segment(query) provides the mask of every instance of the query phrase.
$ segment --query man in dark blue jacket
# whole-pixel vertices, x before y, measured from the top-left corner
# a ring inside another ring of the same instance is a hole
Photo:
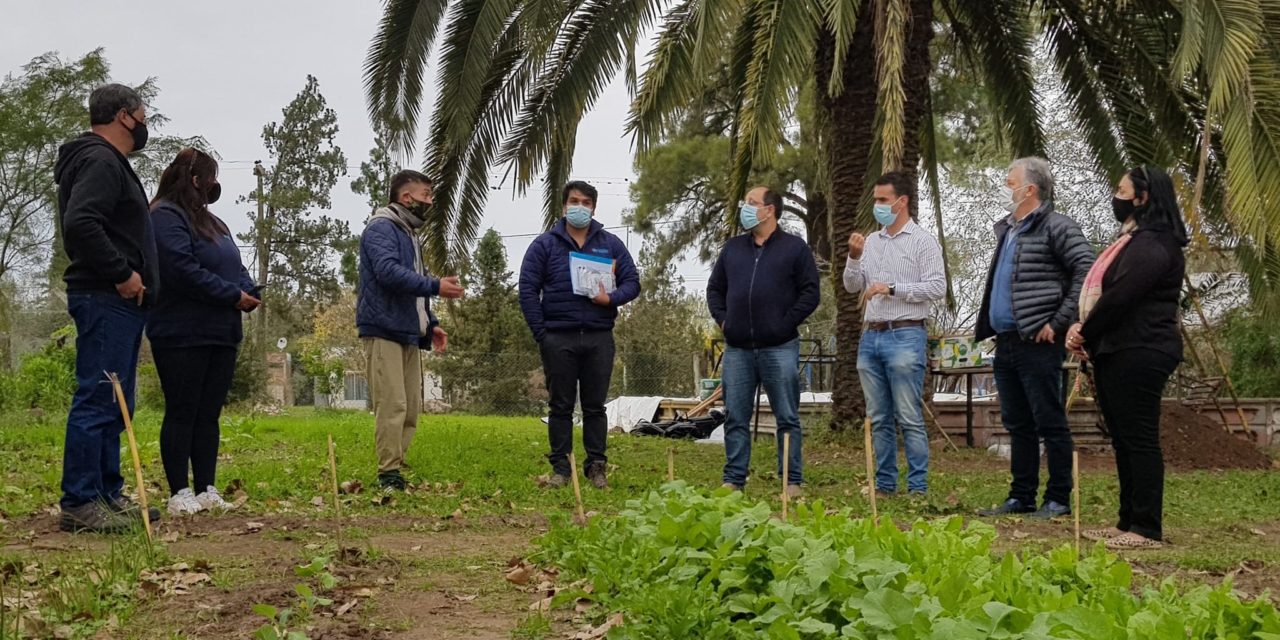
[[[597,190],[586,182],[574,181],[564,186],[562,200],[565,217],[532,242],[524,257],[519,280],[519,301],[527,323],[539,345],[549,396],[548,428],[551,452],[548,457],[554,472],[549,485],[560,488],[570,481],[568,455],[572,453],[572,418],[576,396],[580,398],[583,417],[583,440],[587,455],[583,472],[597,488],[606,488],[606,448],[607,426],[604,402],[609,388],[614,356],[613,328],[618,308],[636,298],[640,291],[639,277],[625,244],[593,219],[597,203]]]
[[[143,149],[148,139],[145,104],[133,89],[116,83],[94,89],[88,101],[91,131],[61,146],[54,169],[58,192],[59,221],[69,263],[63,277],[66,284],[68,309],[77,329],[76,377],[78,385],[68,414],[63,465],[60,527],[65,530],[116,531],[129,529],[141,513],[123,493],[124,480],[120,472],[120,436],[125,427],[110,384],[103,384],[104,371],[119,374],[129,411],[133,411],[136,367],[147,315],[160,287],[155,240],[145,191],[125,155]],[[151,518],[158,518],[159,510],[152,510]]]
[[[406,482],[401,472],[406,452],[415,433],[422,400],[422,379],[420,349],[429,348],[443,352],[447,346],[447,335],[439,326],[429,307],[429,297],[460,298],[464,292],[455,275],[436,280],[424,271],[417,234],[424,224],[426,214],[433,201],[433,181],[418,171],[401,171],[391,178],[389,205],[376,211],[361,236],[359,258],[359,286],[357,294],[357,329],[366,351],[367,378],[375,416],[375,444],[378,456],[379,484],[383,489],[404,490]]]
[[[781,195],[767,187],[752,188],[740,208],[740,223],[749,232],[729,239],[715,264],[707,288],[708,306],[727,343],[722,362],[722,384],[727,415],[725,427],[726,464],[723,475],[724,486],[740,491],[746,483],[751,451],[749,426],[757,386],[764,388],[777,423],[778,453],[778,474],[782,476],[783,434],[791,434],[787,480],[789,496],[799,497],[802,483],[801,429],[798,417],[799,391],[799,326],[820,305],[819,277],[812,252],[805,241],[780,229],[777,221],[782,209]]]

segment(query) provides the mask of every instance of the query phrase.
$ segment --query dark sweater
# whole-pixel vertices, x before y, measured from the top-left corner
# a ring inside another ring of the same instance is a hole
[[[707,299],[710,312],[717,324],[721,326],[727,343],[733,347],[751,349],[778,346],[798,337],[798,328],[818,306],[820,301],[819,277],[812,251],[804,240],[779,228],[758,249],[750,232],[729,239],[714,266],[707,286]]]
[[[242,340],[242,312],[236,308],[242,293],[252,290],[255,284],[242,264],[238,248],[230,235],[220,235],[214,239],[205,238],[191,226],[185,211],[175,204],[164,201],[152,213],[158,251],[160,280],[167,294],[156,303],[147,325],[147,335],[154,348],[174,348],[204,346],[237,346]]]
[[[144,306],[153,304],[160,296],[160,283],[154,237],[147,199],[142,185],[125,156],[102,137],[93,133],[86,133],[61,146],[55,165],[55,181],[58,185],[58,206],[64,246],[70,261],[64,275],[68,292],[116,292],[115,286],[128,280],[134,271],[139,273],[146,288]]]
[[[1185,261],[1182,246],[1167,228],[1141,228],[1134,232],[1133,237],[1104,274],[1101,295],[1081,329],[1087,351],[1094,357],[1134,348],[1148,348],[1167,354],[1181,361],[1183,357],[1183,345],[1178,317],[1180,297],[1185,273]]]
[[[523,315],[535,339],[540,343],[547,331],[591,331],[612,330],[617,316],[617,308],[635,299],[640,293],[640,278],[626,245],[616,236],[606,231],[601,223],[591,220],[584,246],[579,247],[567,230],[566,222],[563,218],[550,229],[534,240],[525,254],[519,275],[519,301]],[[596,305],[589,297],[573,293],[570,265],[570,252],[583,253],[614,261],[615,290],[609,294],[610,305]]]

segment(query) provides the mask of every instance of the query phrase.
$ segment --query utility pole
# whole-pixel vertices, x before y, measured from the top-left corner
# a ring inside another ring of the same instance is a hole
[[[269,260],[268,252],[264,194],[264,180],[267,172],[259,159],[254,164],[253,172],[257,180],[257,218],[255,228],[255,246],[257,265],[257,284],[261,286],[267,283]],[[260,342],[266,339],[267,320],[266,315],[266,303],[264,299],[262,307],[255,316],[256,332],[256,340]]]

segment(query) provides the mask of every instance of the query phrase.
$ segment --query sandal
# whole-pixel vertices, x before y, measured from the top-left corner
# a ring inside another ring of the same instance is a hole
[[[1123,534],[1109,538],[1104,543],[1107,549],[1114,550],[1139,549],[1156,549],[1164,547],[1164,543],[1158,540],[1151,539],[1132,532],[1128,532]]]
[[[1113,527],[1102,529],[1090,529],[1081,531],[1081,536],[1087,540],[1096,541],[1106,540],[1127,533],[1124,531]]]

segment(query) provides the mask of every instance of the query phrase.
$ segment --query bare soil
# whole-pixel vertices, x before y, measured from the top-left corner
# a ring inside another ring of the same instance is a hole
[[[1272,469],[1273,461],[1246,437],[1229,434],[1224,427],[1207,417],[1179,404],[1166,404],[1161,417],[1161,444],[1166,465],[1178,470],[1247,469]]]

